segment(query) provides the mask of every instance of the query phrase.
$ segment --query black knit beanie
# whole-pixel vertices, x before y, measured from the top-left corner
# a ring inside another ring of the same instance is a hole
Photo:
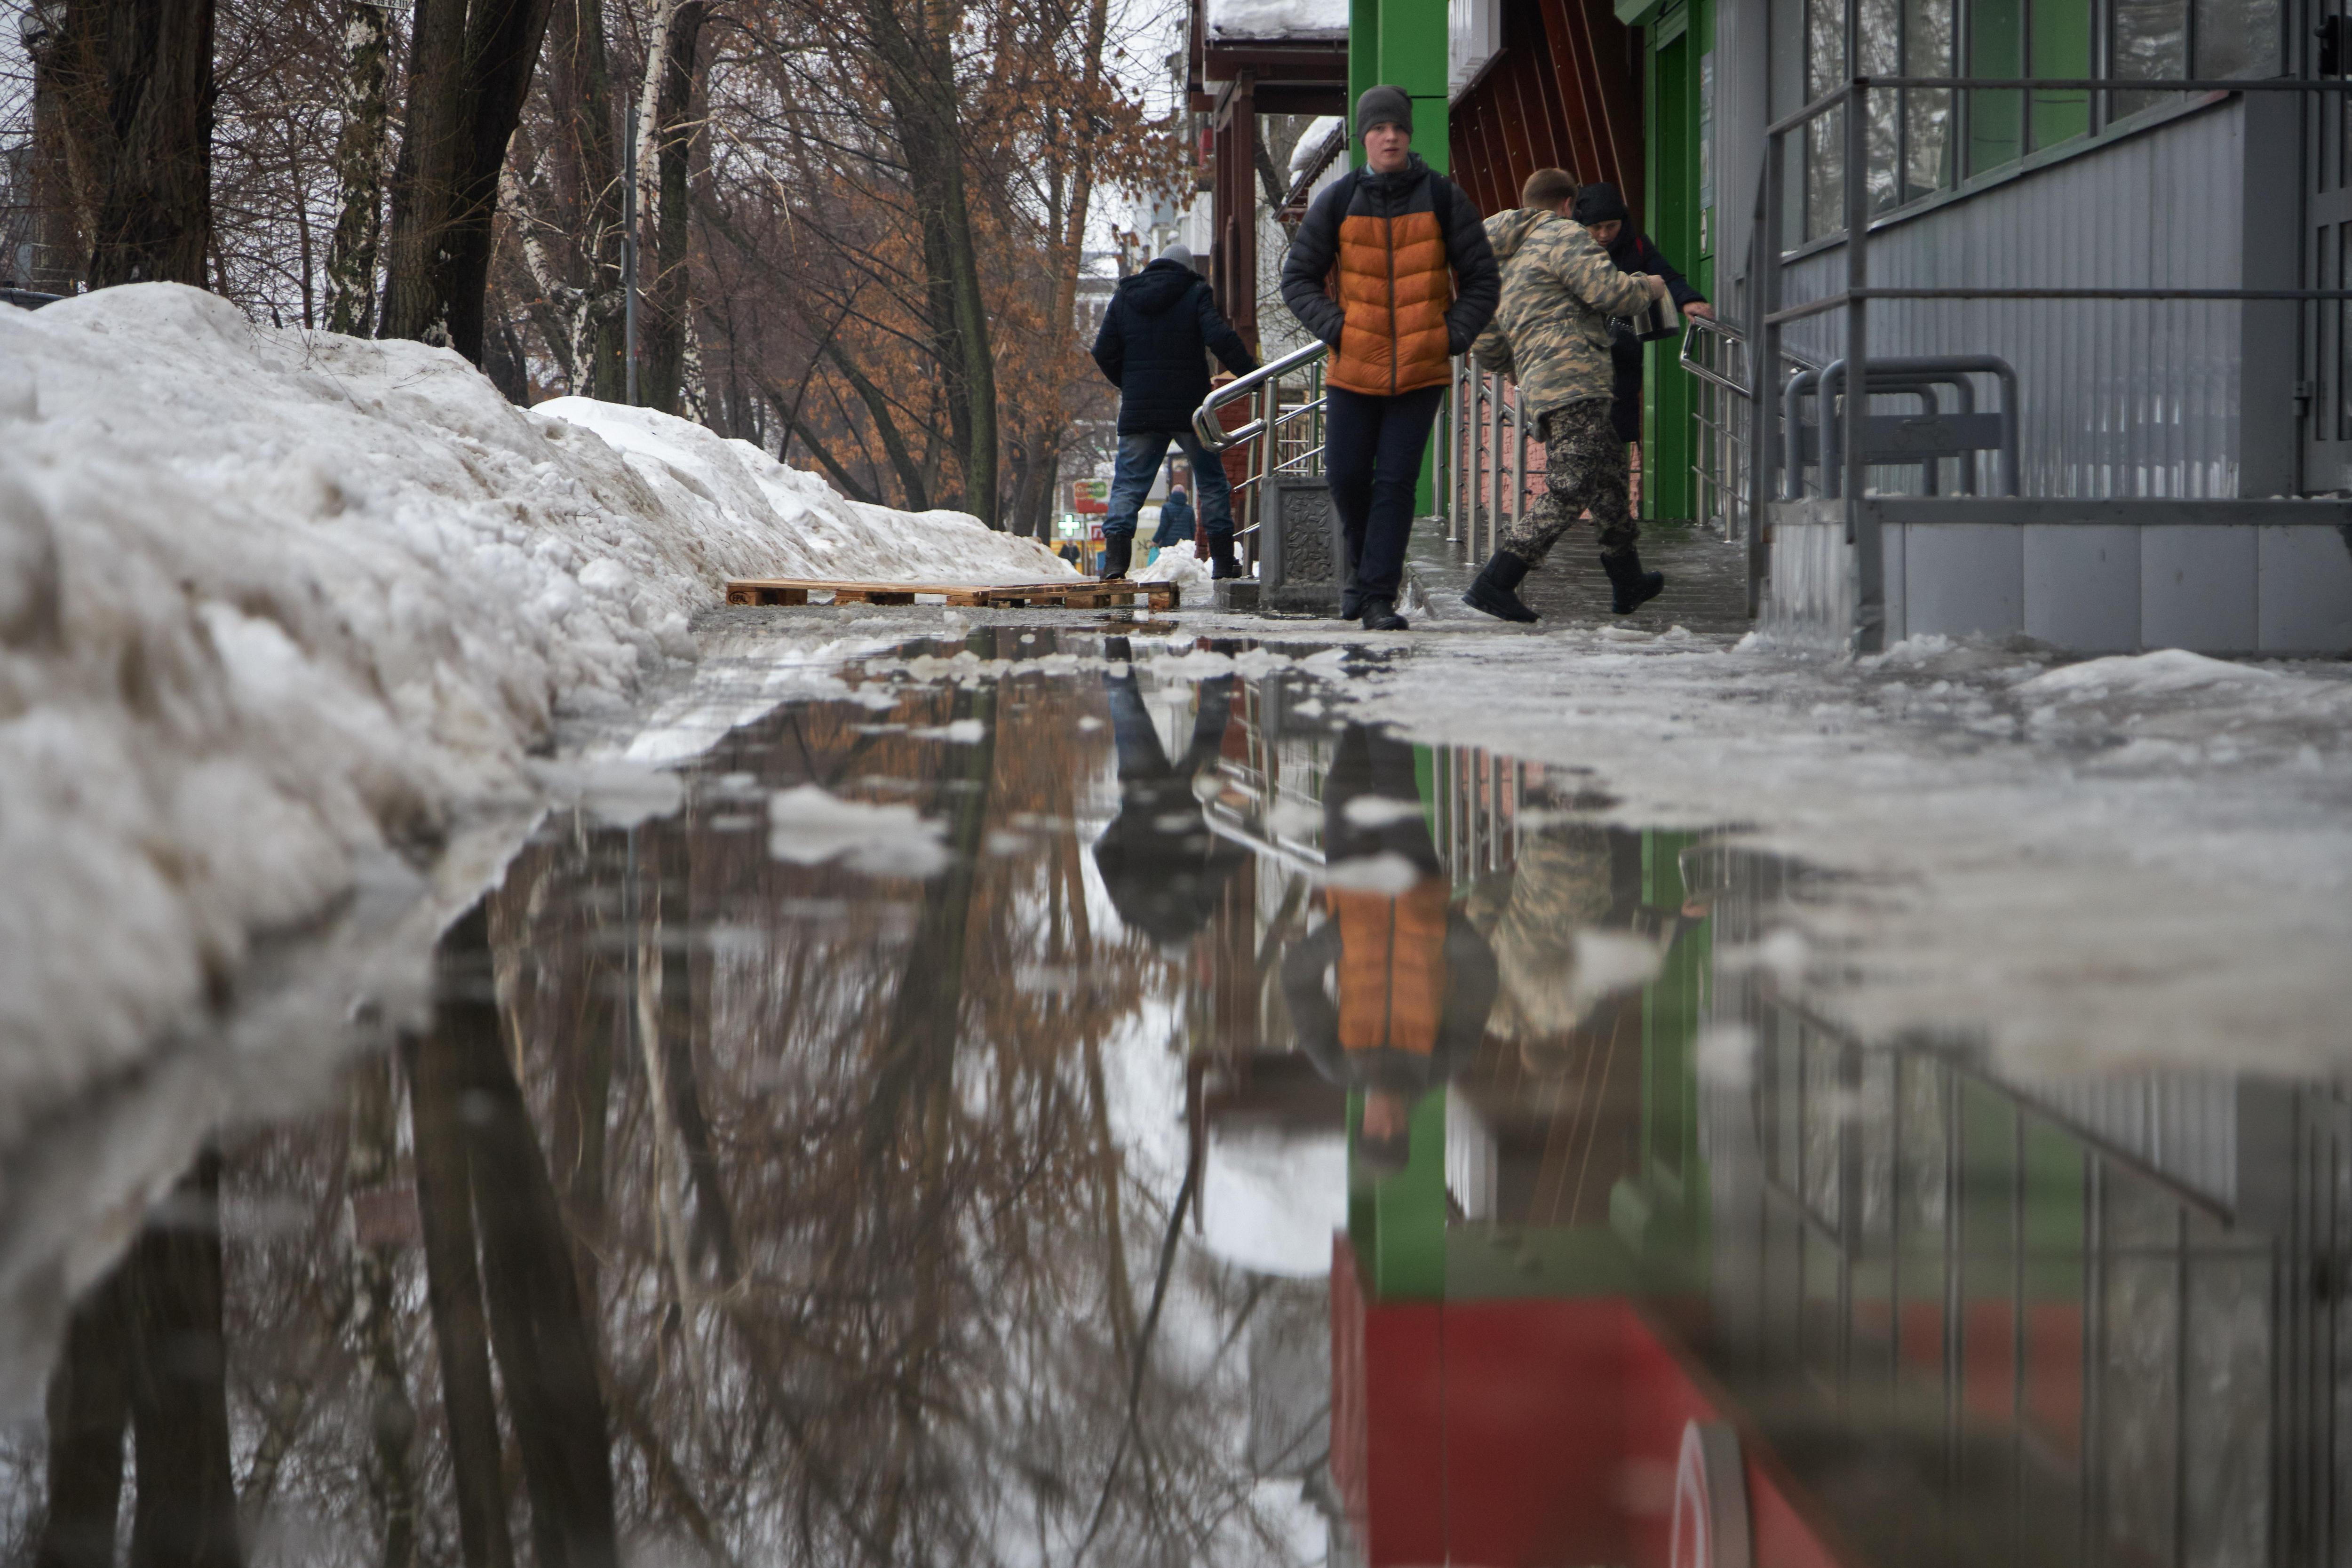
[[[1576,197],[1570,213],[1575,222],[1587,226],[1604,222],[1628,220],[1630,214],[1623,198],[1613,184],[1597,182],[1581,186]]]
[[[1412,130],[1411,97],[1401,88],[1391,85],[1379,85],[1367,89],[1357,102],[1354,129],[1360,139],[1372,126],[1385,122],[1397,124],[1410,135]]]

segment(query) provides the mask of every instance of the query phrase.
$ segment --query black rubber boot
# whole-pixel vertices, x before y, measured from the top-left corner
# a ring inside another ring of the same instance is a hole
[[[1362,616],[1365,604],[1364,597],[1357,584],[1359,559],[1357,551],[1342,531],[1339,540],[1342,557],[1342,588],[1340,596],[1339,617],[1344,620],[1357,620]]]
[[[1635,549],[1629,548],[1621,552],[1602,555],[1600,560],[1613,588],[1612,610],[1617,616],[1629,614],[1662,592],[1665,580],[1662,572],[1643,571]]]
[[[1239,578],[1243,574],[1235,554],[1234,541],[1231,534],[1211,534],[1209,538],[1209,557],[1212,566],[1212,580]]]
[[[1508,621],[1526,624],[1537,622],[1539,618],[1517,595],[1516,590],[1528,573],[1528,564],[1511,552],[1497,550],[1462,597],[1465,604],[1487,615]]]
[[[1125,578],[1128,571],[1132,553],[1132,536],[1106,539],[1100,560],[1099,580],[1108,581]]]
[[[1409,622],[1394,610],[1392,599],[1368,595],[1362,597],[1360,617],[1363,629],[1370,631],[1400,631],[1409,629]]]

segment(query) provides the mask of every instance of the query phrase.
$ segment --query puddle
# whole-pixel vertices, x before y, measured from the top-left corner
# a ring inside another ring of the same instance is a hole
[[[1960,1051],[1860,1050],[1780,1000],[1780,974],[1811,961],[1784,922],[1832,885],[1718,835],[1610,826],[1590,776],[1349,725],[1292,650],[992,626],[859,658],[834,690],[738,727],[683,772],[677,808],[624,829],[576,812],[552,819],[441,949],[434,1025],[303,1118],[222,1129],[59,1331],[44,1401],[0,1435],[0,1563],[548,1563],[1729,1562],[1743,1532],[1766,1563],[2336,1562],[2352,1455],[2336,1437],[2352,1113],[2333,1089],[2176,1073],[2039,1086],[1999,1082]]]

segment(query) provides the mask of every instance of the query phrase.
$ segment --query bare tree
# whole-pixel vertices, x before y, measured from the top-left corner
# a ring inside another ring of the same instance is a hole
[[[390,6],[386,0],[348,0],[341,128],[334,163],[341,191],[340,208],[328,261],[328,330],[347,334],[363,333],[373,320],[377,255],[382,222],[382,186],[387,143],[388,112],[386,89],[390,55]]]
[[[174,281],[205,287],[212,234],[211,167],[214,104],[215,0],[69,0],[55,66],[69,156],[91,217],[87,282],[91,289],[135,281]]]
[[[404,132],[394,175],[381,334],[448,345],[478,363],[484,356],[484,321],[499,184],[548,23],[551,0],[420,0],[412,45]]]

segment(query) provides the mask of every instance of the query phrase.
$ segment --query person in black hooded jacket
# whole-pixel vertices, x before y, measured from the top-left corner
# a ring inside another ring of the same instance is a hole
[[[1125,576],[1139,512],[1171,441],[1180,444],[1191,463],[1199,494],[1199,518],[1208,535],[1214,577],[1236,576],[1230,485],[1221,459],[1202,447],[1192,428],[1192,416],[1212,389],[1206,354],[1211,351],[1237,375],[1257,368],[1250,349],[1219,310],[1208,282],[1194,271],[1189,248],[1176,243],[1146,268],[1119,283],[1091,352],[1102,373],[1121,391],[1117,461],[1105,520],[1103,579]]]
[[[1631,227],[1629,208],[1614,184],[1597,181],[1579,189],[1570,215],[1607,253],[1622,272],[1651,274],[1664,279],[1677,310],[1685,315],[1712,317],[1712,305],[1664,258],[1650,237]],[[1640,438],[1641,395],[1643,374],[1641,340],[1622,322],[1614,325],[1612,340],[1613,375],[1612,423],[1618,438],[1631,443]]]

